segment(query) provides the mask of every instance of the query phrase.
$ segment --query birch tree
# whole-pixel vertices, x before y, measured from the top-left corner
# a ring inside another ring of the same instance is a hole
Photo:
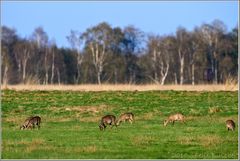
[[[97,80],[98,84],[101,84],[101,75],[103,71],[103,69],[107,62],[106,61],[108,46],[110,44],[111,40],[111,32],[112,30],[109,24],[103,22],[94,27],[87,29],[87,30],[83,35],[83,37],[87,46],[89,47],[92,58],[92,61],[96,71]]]
[[[163,85],[168,74],[169,68],[170,59],[169,56],[169,43],[167,39],[168,38],[156,36],[150,36],[149,39],[148,45],[150,57],[151,57],[152,65],[154,73],[154,77],[153,79],[155,83]]]
[[[218,20],[215,20],[211,23],[213,24],[205,24],[201,26],[201,30],[203,39],[205,40],[208,45],[210,61],[211,65],[211,68],[214,74],[214,83],[217,84],[218,82],[218,63],[219,48],[220,42],[222,38],[222,37],[226,30],[226,26],[222,22]]]
[[[14,45],[18,40],[18,35],[17,37],[15,29],[12,29],[5,26],[2,26],[1,29],[1,82],[5,85],[7,85],[9,80],[9,76],[11,69],[12,71],[11,66],[13,66],[13,60],[11,52]]]
[[[32,35],[32,39],[34,43],[35,43],[37,47],[36,52],[39,53],[44,54],[44,58],[43,61],[45,62],[43,62],[45,73],[45,77],[43,82],[44,84],[48,84],[49,79],[48,72],[50,65],[48,61],[49,54],[48,56],[49,52],[50,54],[48,47],[48,36],[47,34],[42,27],[37,27],[34,31]],[[38,70],[37,73],[39,73]],[[37,77],[39,77],[38,74]]]
[[[189,36],[185,28],[179,27],[176,32],[176,43],[178,56],[180,64],[180,84],[182,85],[184,81],[184,69],[185,61],[185,57],[187,53],[186,51],[188,42]]]
[[[2,78],[1,82],[5,85],[9,84],[8,83],[8,74],[10,63],[10,59],[8,53],[9,52],[7,47],[4,45],[2,45],[1,50],[1,67],[2,75],[1,79]]]
[[[122,44],[123,44],[123,52],[125,56],[126,66],[126,80],[129,84],[136,83],[136,76],[138,75],[138,71],[139,67],[137,63],[138,57],[135,55],[138,55],[142,50],[141,46],[143,41],[144,41],[144,33],[139,29],[131,25],[129,25],[123,29],[124,37]]]
[[[20,42],[16,44],[14,48],[14,52],[16,59],[18,63],[19,72],[21,72],[18,74],[22,74],[22,80],[25,85],[26,81],[26,77],[27,71],[26,71],[28,63],[30,59],[31,55],[31,48],[30,44],[29,44],[25,41],[21,42]]]
[[[191,84],[194,85],[195,85],[195,65],[197,57],[198,51],[201,49],[199,49],[201,44],[201,40],[199,36],[199,34],[196,28],[195,31],[190,33],[190,39],[189,44],[187,48],[188,52],[189,64],[189,68],[191,72]]]
[[[55,55],[56,49],[55,45],[53,46],[51,46],[52,59],[51,72],[51,84],[54,84],[55,68]]]
[[[79,31],[74,31],[72,29],[69,36],[67,36],[67,39],[71,46],[74,51],[76,51],[77,55],[77,74],[75,78],[75,84],[78,84],[80,82],[81,74],[81,65],[83,61],[83,55],[81,53],[81,48],[82,42],[81,33],[77,32]]]

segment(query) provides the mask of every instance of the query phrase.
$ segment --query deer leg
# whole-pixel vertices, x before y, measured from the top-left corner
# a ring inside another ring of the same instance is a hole
[[[35,124],[39,127],[37,128],[40,129],[40,123]]]
[[[186,124],[185,121],[185,120],[180,121],[185,124]]]
[[[115,121],[113,125],[117,127],[117,123]]]
[[[111,128],[112,130],[113,126],[111,123]]]
[[[132,124],[132,120],[130,118],[129,122]]]

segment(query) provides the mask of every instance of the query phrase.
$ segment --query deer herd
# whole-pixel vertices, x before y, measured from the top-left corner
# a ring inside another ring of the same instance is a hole
[[[105,130],[105,129],[107,126],[108,125],[112,128],[113,126],[117,126],[116,127],[120,125],[121,122],[129,121],[132,125],[132,123],[134,120],[134,114],[130,112],[128,113],[124,113],[119,116],[119,119],[115,119],[117,118],[113,115],[107,115],[102,117],[99,125],[100,130]]]
[[[106,115],[101,118],[99,125],[99,127],[101,131],[106,129],[107,126],[110,126],[111,129],[113,126],[117,126],[116,127],[120,125],[120,123],[127,121],[131,123],[132,124],[134,120],[134,115],[132,112],[128,112],[120,115],[118,119],[113,115]],[[34,129],[36,125],[38,129],[40,129],[41,117],[37,116],[30,116],[32,117],[28,117],[20,127],[21,130],[28,129]],[[168,123],[172,123],[173,126],[175,121],[179,121],[183,123],[185,123],[185,117],[184,115],[180,113],[170,115],[167,119],[164,120],[163,125],[166,126],[167,126]],[[226,127],[228,131],[230,130],[234,131],[235,129],[235,123],[234,121],[229,119],[224,123],[226,123]]]

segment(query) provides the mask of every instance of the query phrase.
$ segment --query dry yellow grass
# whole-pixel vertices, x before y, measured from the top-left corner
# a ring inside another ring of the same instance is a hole
[[[61,150],[65,153],[73,153],[71,152],[80,153],[94,153],[98,150],[99,151],[95,145],[90,145],[88,146],[82,147],[68,148],[62,148]]]
[[[144,146],[146,146],[150,144],[150,143],[155,141],[155,138],[151,136],[134,136],[131,140],[133,145],[142,146],[146,145]]]
[[[209,107],[208,113],[209,112],[211,114],[218,113],[216,112],[221,112],[222,110],[218,107]]]
[[[84,91],[138,91],[159,90],[167,90],[188,91],[237,91],[238,89],[238,85],[236,84],[232,84],[224,85],[226,84],[212,85],[157,85],[153,84],[145,85],[139,85],[119,84],[115,85],[107,84],[98,85],[94,84],[85,84],[83,85],[13,85],[1,86],[1,90],[6,89],[17,90],[44,90],[46,91],[57,90]]]
[[[146,120],[150,120],[153,119],[154,113],[152,112],[148,112],[150,113],[145,113],[142,118],[142,119]]]
[[[206,147],[213,146],[223,143],[221,142],[223,141],[219,136],[215,135],[208,135],[199,137],[198,136],[198,140],[202,146]]]
[[[195,138],[191,136],[182,136],[177,138],[177,140],[180,144],[187,145],[199,144],[204,147],[206,148],[211,146],[215,146],[222,143],[223,140],[219,136],[215,135],[208,135],[204,136],[200,136]]]
[[[191,145],[195,144],[196,140],[194,137],[186,136],[180,136],[182,137],[178,137],[177,140],[180,144],[185,145]]]
[[[105,105],[100,105],[98,106],[73,106],[57,107],[51,107],[48,109],[55,112],[64,111],[70,111],[82,113],[94,113],[92,114],[98,113],[104,110],[104,109],[109,111],[110,109],[111,111],[112,107]]]

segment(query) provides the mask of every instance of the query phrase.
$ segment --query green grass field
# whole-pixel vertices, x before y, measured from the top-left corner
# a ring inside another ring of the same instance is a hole
[[[82,92],[60,91],[24,91],[2,90],[2,158],[7,159],[111,159],[203,159],[225,159],[227,158],[238,159],[238,92],[195,92],[175,91],[115,92]],[[104,131],[100,131],[98,125],[101,117],[106,114],[113,114],[117,116],[124,112],[134,112],[136,121],[132,124],[126,122],[117,127],[108,128]],[[24,122],[25,118],[32,115],[39,115],[42,119],[41,129],[25,130],[20,130],[19,127]],[[182,112],[186,117],[186,124],[176,122],[174,126],[170,125],[164,128],[163,123],[167,116],[177,112]],[[225,124],[226,119],[232,119],[236,122],[237,126],[235,131],[227,131]],[[209,109],[218,109],[218,112],[210,112]]]

